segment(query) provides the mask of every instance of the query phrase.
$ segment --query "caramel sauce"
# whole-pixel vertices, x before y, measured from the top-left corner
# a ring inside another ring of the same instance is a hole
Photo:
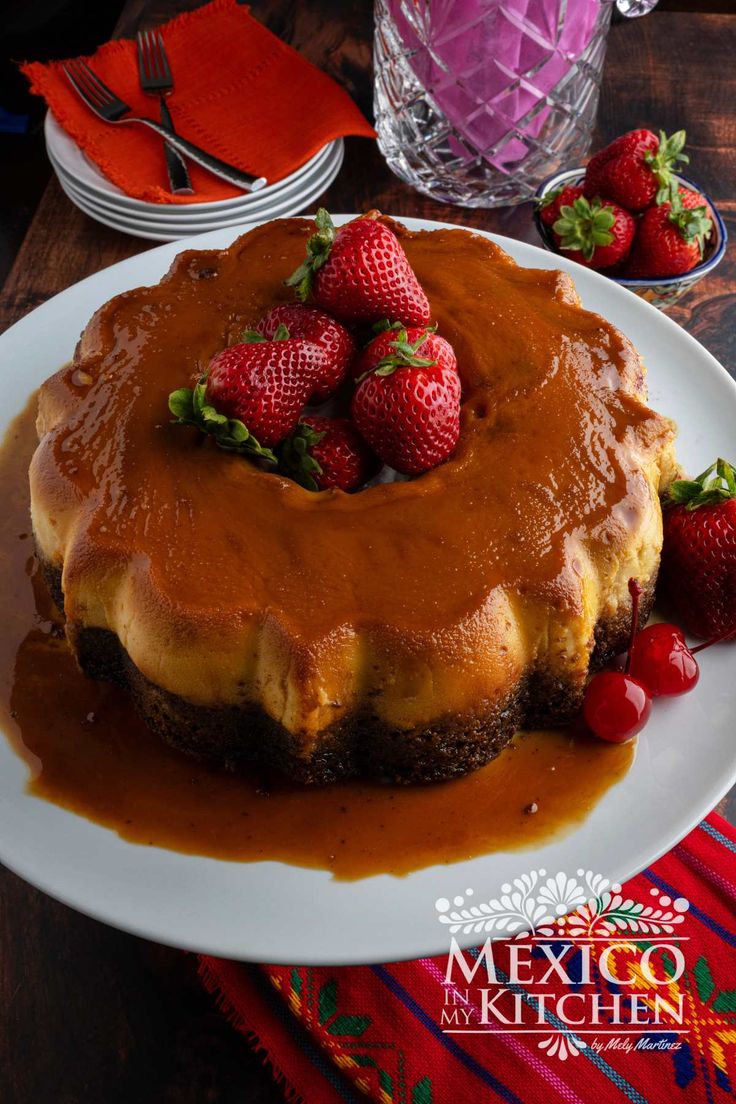
[[[611,745],[565,731],[520,733],[510,747],[486,767],[454,782],[411,788],[349,783],[308,790],[259,776],[237,776],[217,771],[178,754],[159,741],[138,718],[127,695],[115,687],[86,679],[79,671],[65,641],[60,613],[54,608],[36,565],[30,532],[27,470],[35,444],[35,396],[9,429],[0,453],[0,568],[6,584],[0,595],[0,722],[30,769],[29,792],[106,826],[131,842],[230,860],[279,860],[302,866],[330,869],[337,878],[352,879],[379,873],[403,874],[436,863],[449,863],[497,850],[529,848],[566,832],[581,822],[606,790],[625,775],[634,757],[633,744]]]

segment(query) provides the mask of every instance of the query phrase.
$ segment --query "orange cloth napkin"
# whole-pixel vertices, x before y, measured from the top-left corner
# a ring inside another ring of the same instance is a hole
[[[161,29],[174,80],[174,93],[167,99],[175,127],[185,137],[234,166],[274,182],[298,168],[329,141],[345,135],[374,136],[373,129],[344,90],[253,18],[248,9],[232,0],[215,0],[200,9],[180,15]],[[225,199],[242,193],[192,163],[188,164],[196,196],[173,196],[169,190],[161,140],[146,128],[113,126],[98,119],[76,96],[57,61],[47,64],[32,62],[21,66],[34,92],[45,99],[55,118],[106,177],[130,196],[157,203],[188,203]],[[158,119],[158,103],[139,89],[135,42],[118,39],[101,46],[89,61],[96,73],[138,114]]]

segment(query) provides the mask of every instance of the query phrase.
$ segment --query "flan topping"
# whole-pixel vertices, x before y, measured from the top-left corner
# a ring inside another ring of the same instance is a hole
[[[557,272],[518,268],[491,240],[455,229],[412,234],[389,222],[431,303],[433,320],[456,354],[462,382],[461,430],[456,449],[445,463],[418,479],[372,484],[353,496],[334,489],[311,493],[273,469],[216,447],[214,436],[168,422],[166,396],[204,374],[212,360],[291,294],[283,284],[303,253],[311,225],[294,218],[255,228],[224,252],[183,252],[160,285],[132,290],[103,306],[85,332],[73,365],[54,376],[41,391],[42,438],[33,463],[34,531],[45,559],[63,566],[64,597],[69,620],[115,631],[135,666],[154,683],[193,702],[261,701],[292,730],[315,732],[368,701],[389,725],[427,724],[439,713],[465,716],[482,704],[507,698],[531,664],[571,683],[586,677],[590,639],[609,592],[619,608],[617,572],[624,563],[643,580],[653,572],[661,523],[657,491],[669,472],[673,427],[644,404],[641,364],[630,342],[605,320],[581,309],[570,280]],[[79,369],[94,379],[83,391],[72,380]],[[283,687],[289,712],[276,699]]]

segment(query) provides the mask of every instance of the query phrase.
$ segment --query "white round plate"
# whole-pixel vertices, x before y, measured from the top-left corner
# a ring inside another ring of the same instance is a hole
[[[89,191],[94,195],[107,197],[123,207],[133,210],[155,211],[161,207],[168,209],[194,206],[190,204],[154,204],[128,196],[102,174],[94,163],[90,161],[76,144],[56,121],[50,111],[46,113],[44,128],[45,142],[49,153],[85,191]],[[336,142],[330,142],[311,158],[287,177],[269,184],[257,192],[243,194],[227,199],[196,204],[197,209],[214,214],[226,211],[230,207],[237,206],[259,197],[271,195],[297,187],[303,175],[322,162]]]
[[[203,212],[199,206],[149,205],[145,211],[132,210],[84,189],[49,152],[49,159],[67,193],[73,192],[89,207],[128,222],[159,229],[166,227],[186,233],[204,232],[245,219],[252,222],[257,218],[268,218],[286,204],[295,202],[306,194],[313,194],[316,188],[326,189],[341,165],[344,157],[344,144],[341,139],[330,145],[327,155],[321,162],[302,177],[297,188],[264,196],[259,193],[250,202],[218,211]]]
[[[181,854],[125,842],[113,832],[26,793],[27,768],[6,741],[0,741],[0,859],[26,880],[79,910],[118,927],[167,944],[245,960],[318,964],[382,962],[440,953],[447,949],[447,932],[437,921],[434,900],[474,889],[476,897],[496,895],[504,882],[536,867],[573,872],[582,866],[621,882],[673,847],[716,803],[736,779],[734,645],[720,645],[703,654],[701,680],[697,690],[682,699],[658,703],[642,737],[634,765],[624,780],[608,791],[584,823],[564,838],[528,851],[494,853],[452,865],[431,867],[400,878],[383,875],[352,882],[334,881],[328,873],[275,862],[237,863]],[[534,246],[489,234],[523,266],[566,269],[573,274],[585,306],[601,313],[634,340],[648,365],[652,405],[680,424],[679,456],[688,470],[702,470],[715,456],[732,454],[736,417],[736,384],[707,351],[665,315],[604,277]],[[171,243],[115,265],[69,288],[32,312],[0,337],[0,360],[4,391],[0,430],[25,406],[29,393],[72,355],[78,337],[93,311],[118,292],[159,281],[181,247]],[[219,248],[229,245],[240,231],[229,228],[188,241],[186,247]],[[409,229],[438,229],[443,224],[403,218]]]
[[[169,242],[183,239],[193,235],[234,226],[244,227],[273,218],[299,214],[309,209],[310,205],[324,193],[339,171],[343,158],[343,149],[341,145],[336,151],[336,159],[326,177],[321,178],[303,193],[272,204],[265,214],[251,214],[245,211],[215,220],[208,224],[195,226],[182,225],[172,226],[167,223],[142,222],[135,217],[125,217],[100,208],[79,193],[66,177],[59,176],[59,182],[67,197],[88,216],[110,227],[131,235],[149,240]]]

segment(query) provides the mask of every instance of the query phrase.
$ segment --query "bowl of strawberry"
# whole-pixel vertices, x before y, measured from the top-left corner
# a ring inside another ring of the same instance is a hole
[[[684,151],[685,131],[679,131],[669,137],[643,129],[628,132],[592,156],[587,166],[557,172],[545,180],[537,190],[533,219],[546,248],[604,274],[661,309],[666,309],[719,264],[726,250],[727,234],[725,224],[713,202],[697,185],[677,171],[679,164],[690,160]]]

